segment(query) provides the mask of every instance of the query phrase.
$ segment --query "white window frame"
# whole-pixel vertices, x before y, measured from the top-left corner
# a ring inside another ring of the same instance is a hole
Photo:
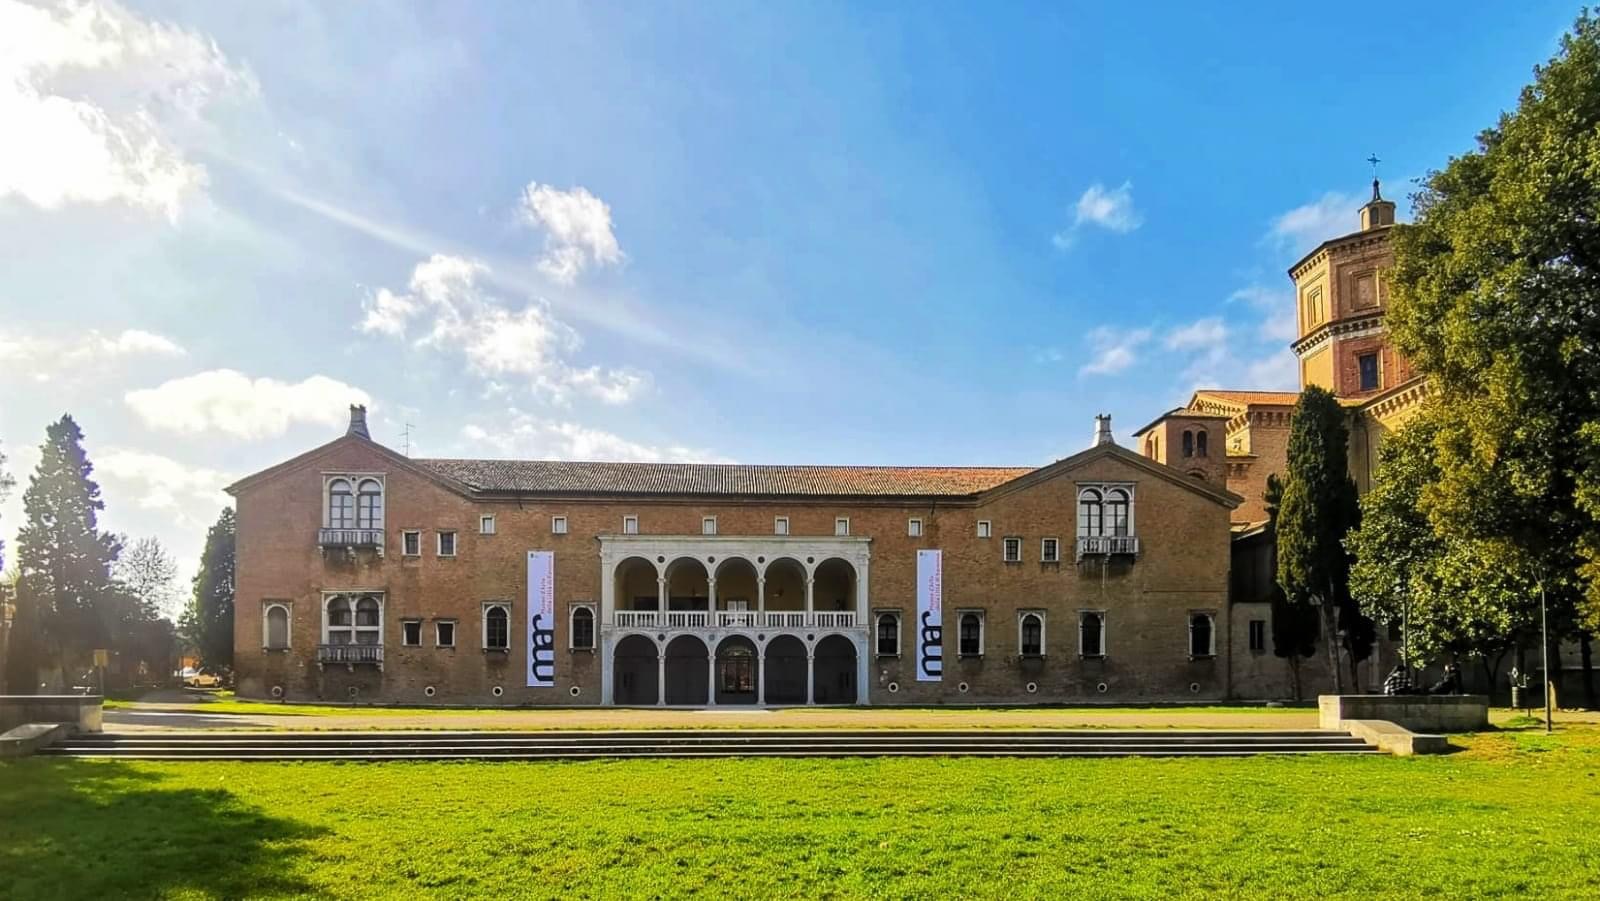
[[[704,536],[713,536],[717,535],[717,516],[702,516],[702,530],[701,534]]]
[[[776,516],[774,522],[774,535],[783,536],[788,536],[790,533],[790,521],[788,516]]]
[[[1046,611],[1042,609],[1032,608],[1018,611],[1017,620],[1017,647],[1019,656],[1035,656],[1042,658],[1046,656],[1047,650],[1047,621]],[[1026,655],[1023,650],[1023,628],[1025,620],[1030,616],[1038,617],[1040,624],[1040,632],[1039,653],[1035,655]]]
[[[323,472],[322,499],[323,527],[334,529],[362,529],[381,530],[385,528],[387,497],[386,474],[377,472]],[[351,491],[351,521],[347,524],[335,525],[332,520],[331,489],[334,482],[341,480],[349,482]],[[367,525],[360,525],[360,486],[366,480],[374,480],[378,483],[379,499],[375,521]]]
[[[496,534],[496,516],[493,514],[480,514],[479,519],[479,533],[482,535],[492,535]]]
[[[634,535],[639,534],[639,517],[636,515],[625,515],[623,518],[622,533],[625,535]]]
[[[919,517],[913,517],[908,520],[908,537],[923,537],[923,520]]]
[[[435,626],[435,648],[448,648],[452,649],[458,646],[458,640],[459,622],[453,618],[440,618],[434,620]],[[446,624],[450,626],[452,641],[448,644],[440,643],[439,627]]]
[[[365,590],[355,589],[344,591],[323,591],[321,602],[321,632],[322,644],[327,645],[332,644],[330,639],[329,609],[332,599],[343,596],[349,598],[351,607],[350,645],[358,644],[358,633],[362,631],[373,631],[372,627],[360,627],[356,625],[357,605],[362,597],[373,597],[378,605],[378,623],[376,627],[377,640],[374,646],[382,647],[384,643],[385,630],[386,594],[381,590]],[[338,627],[342,630],[346,627]]]
[[[571,606],[569,610],[568,630],[569,650],[578,651],[596,651],[599,641],[599,629],[598,616],[595,605],[591,603],[579,603]],[[577,613],[581,610],[587,610],[591,618],[591,644],[587,646],[579,646],[575,644],[576,629],[574,625]]]
[[[850,521],[849,517],[836,517],[834,524],[834,537],[848,537],[850,534]]]
[[[986,611],[976,608],[964,608],[956,610],[956,647],[958,659],[963,658],[980,658],[985,656],[986,634]],[[964,653],[961,648],[961,628],[963,620],[967,615],[976,615],[978,619],[978,648],[976,653]]]
[[[457,530],[449,529],[436,530],[436,556],[442,558],[455,558],[459,551],[459,537]],[[444,553],[444,535],[450,535],[451,546],[450,553]]]
[[[563,535],[568,534],[569,523],[568,518],[564,515],[553,515],[551,518],[551,534],[556,535]]]
[[[1041,538],[1040,550],[1040,561],[1043,563],[1059,563],[1061,560],[1060,548],[1061,549],[1060,539],[1053,537]],[[1053,545],[1053,553],[1046,552]]]
[[[512,602],[505,600],[482,601],[480,621],[480,648],[486,652],[509,653],[512,645],[513,625],[513,607]],[[488,643],[487,627],[490,610],[500,608],[505,612],[507,628],[506,637],[506,645],[502,647],[490,647]]]
[[[264,600],[262,604],[262,649],[268,651],[282,651],[291,649],[293,645],[293,620],[292,601],[284,600]],[[269,623],[268,619],[270,611],[275,608],[284,609],[286,626],[285,631],[285,643],[280,647],[271,646]]]
[[[1190,610],[1186,619],[1187,633],[1186,651],[1191,660],[1212,658],[1216,657],[1217,625],[1215,612],[1207,610]],[[1207,617],[1210,625],[1208,639],[1209,646],[1206,654],[1194,654],[1193,633],[1194,619],[1201,616]]]
[[[1079,659],[1102,659],[1108,656],[1107,639],[1108,641],[1107,615],[1105,610],[1097,609],[1083,609],[1078,611],[1078,628],[1077,635]],[[1090,615],[1097,616],[1100,626],[1099,633],[1099,655],[1086,655],[1083,643],[1083,623],[1084,617]]]
[[[1010,564],[1023,562],[1023,539],[1019,536],[1007,536],[1002,538],[1002,562]],[[1012,547],[1016,547],[1016,556],[1012,558],[1009,552]]]
[[[401,647],[422,647],[423,631],[422,627],[423,621],[421,618],[411,617],[401,618]],[[417,641],[414,645],[406,640],[406,627],[412,624],[416,624],[417,628]]]
[[[976,526],[976,537],[983,540],[991,539],[993,534],[992,521],[988,520],[978,520]]]
[[[882,610],[873,612],[872,621],[872,629],[873,655],[878,658],[899,658],[903,647],[902,634],[902,614],[898,611]],[[895,624],[895,652],[890,655],[882,652],[879,640],[878,627],[880,619],[885,616],[892,617]]]
[[[1111,491],[1119,490],[1125,493],[1128,500],[1126,537],[1137,536],[1136,518],[1137,496],[1134,482],[1087,482],[1077,484],[1074,512],[1077,538],[1116,536],[1109,515],[1109,496]],[[1098,530],[1090,531],[1080,515],[1085,492],[1096,491],[1100,509]]]
[[[401,530],[400,537],[402,557],[421,557],[421,539],[422,531],[415,529]],[[415,539],[415,552],[408,552],[406,545],[408,539]]]

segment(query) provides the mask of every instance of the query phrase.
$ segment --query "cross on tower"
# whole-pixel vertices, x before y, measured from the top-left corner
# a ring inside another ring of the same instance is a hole
[[[1365,160],[1372,165],[1374,178],[1377,179],[1377,170],[1378,164],[1382,161],[1374,153]]]

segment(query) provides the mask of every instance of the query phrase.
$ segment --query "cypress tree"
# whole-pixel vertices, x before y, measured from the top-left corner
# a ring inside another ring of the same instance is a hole
[[[230,508],[224,508],[213,526],[209,528],[199,570],[193,581],[194,591],[190,609],[183,624],[189,640],[198,650],[202,662],[212,668],[230,668],[233,663],[233,643],[236,523],[234,511]]]

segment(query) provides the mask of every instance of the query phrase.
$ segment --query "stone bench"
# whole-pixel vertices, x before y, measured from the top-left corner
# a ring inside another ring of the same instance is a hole
[[[102,697],[95,695],[0,695],[0,733],[18,726],[33,723],[63,723],[71,725],[77,732],[100,732],[102,728]]]
[[[73,734],[74,730],[70,725],[61,723],[31,723],[18,726],[0,735],[0,759],[21,757],[30,755],[37,751]]]
[[[1488,697],[1483,695],[1321,695],[1318,700],[1320,729],[1348,731],[1348,722],[1360,720],[1381,720],[1418,733],[1445,733],[1478,731],[1488,728]]]
[[[1440,754],[1449,751],[1449,745],[1444,735],[1416,733],[1394,723],[1382,720],[1345,720],[1346,731],[1385,752],[1397,756],[1410,756],[1418,754]]]

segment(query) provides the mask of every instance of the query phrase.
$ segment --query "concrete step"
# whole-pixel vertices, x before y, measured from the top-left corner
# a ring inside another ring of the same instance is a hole
[[[436,760],[445,759],[534,760],[628,758],[968,756],[1001,757],[1242,756],[1261,754],[1376,754],[1376,749],[1345,733],[1306,731],[1052,730],[1018,731],[992,730],[731,731],[661,730],[657,731],[433,732],[160,732],[89,734],[67,739],[43,751],[51,755],[140,759],[251,760]]]

